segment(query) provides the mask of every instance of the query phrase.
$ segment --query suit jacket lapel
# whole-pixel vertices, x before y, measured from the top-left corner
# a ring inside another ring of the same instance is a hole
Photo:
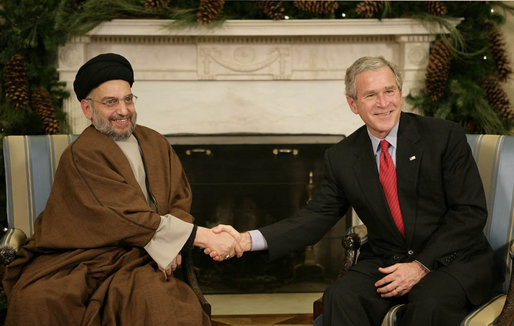
[[[410,245],[414,233],[417,205],[417,192],[418,173],[422,157],[423,150],[419,142],[421,138],[419,131],[408,116],[402,114],[399,126],[398,135],[398,139],[396,155],[396,162],[397,180],[399,201],[405,228],[407,244]]]

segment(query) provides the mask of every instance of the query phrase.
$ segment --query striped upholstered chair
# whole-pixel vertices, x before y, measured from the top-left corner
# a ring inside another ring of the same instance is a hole
[[[478,166],[484,187],[488,208],[488,219],[484,232],[495,252],[497,258],[503,268],[505,281],[498,290],[498,294],[488,302],[471,313],[462,321],[461,326],[514,325],[514,276],[513,271],[514,247],[514,136],[484,135],[467,135],[467,140],[470,146]],[[367,233],[365,226],[359,225],[350,229],[343,243],[346,254],[342,274],[350,268],[356,261],[360,245],[366,241]],[[397,311],[403,308],[401,304],[392,308],[384,318],[382,326],[397,325],[396,318]],[[321,314],[321,304],[319,300],[314,303],[314,318]]]
[[[0,263],[6,266],[14,259],[17,251],[33,233],[33,224],[40,212],[45,208],[59,160],[62,153],[69,144],[79,136],[76,135],[37,135],[33,136],[8,136],[3,139],[3,147],[6,181],[7,218],[8,227],[6,232],[0,240]],[[211,315],[211,307],[202,294],[196,278],[190,252],[183,252],[182,269],[184,279],[192,288],[199,298],[206,313]]]
[[[11,248],[17,251],[33,233],[33,225],[36,218],[45,207],[50,191],[58,162],[63,151],[76,137],[71,135],[40,135],[36,136],[8,136],[3,139],[3,146],[6,182],[7,221],[8,225],[7,231],[2,238],[0,243],[2,248]],[[14,257],[4,250],[3,262],[6,266]]]

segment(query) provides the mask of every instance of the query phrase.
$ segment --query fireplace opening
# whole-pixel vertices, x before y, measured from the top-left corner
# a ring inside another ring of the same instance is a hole
[[[258,228],[291,216],[305,205],[321,182],[323,175],[324,152],[344,136],[283,136],[255,137],[231,135],[230,137],[211,136],[193,137],[168,137],[183,164],[193,192],[192,213],[198,225],[210,227],[220,224],[231,224],[240,232]],[[300,249],[274,261],[268,261],[265,252],[248,252],[241,258],[216,263],[200,250],[194,250],[194,260],[200,286],[205,293],[317,292],[324,290],[336,277],[342,264],[343,249],[340,242],[352,218],[348,212],[317,244]]]

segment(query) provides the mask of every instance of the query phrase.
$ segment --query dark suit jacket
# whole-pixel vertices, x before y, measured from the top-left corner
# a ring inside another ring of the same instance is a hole
[[[378,259],[384,266],[417,260],[432,270],[445,270],[459,280],[472,303],[480,304],[491,296],[500,279],[491,248],[482,232],[487,218],[486,202],[480,176],[462,128],[453,122],[406,113],[402,113],[399,124],[396,157],[396,164],[399,201],[405,226],[406,240],[402,237],[391,216],[379,179],[377,167],[370,139],[364,126],[328,150],[325,159],[325,177],[309,206],[292,217],[260,229],[268,244],[270,258],[274,259],[290,251],[317,242],[342,216],[352,206],[368,229],[368,243],[361,248],[359,260]],[[366,268],[357,263],[354,269]]]

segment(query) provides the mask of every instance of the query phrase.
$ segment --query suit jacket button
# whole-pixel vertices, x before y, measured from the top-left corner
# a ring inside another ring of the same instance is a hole
[[[412,250],[408,250],[407,254],[410,256],[412,256],[414,253],[414,251]]]

